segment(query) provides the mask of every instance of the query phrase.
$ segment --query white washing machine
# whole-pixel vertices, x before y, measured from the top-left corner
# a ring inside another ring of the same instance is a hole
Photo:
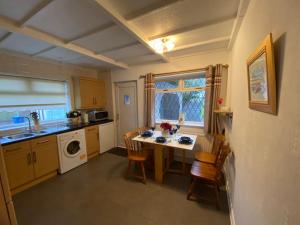
[[[61,134],[57,135],[58,142],[59,156],[60,166],[59,173],[63,174],[64,173],[86,162],[87,162],[87,157],[86,144],[84,128],[80,130],[78,130]]]

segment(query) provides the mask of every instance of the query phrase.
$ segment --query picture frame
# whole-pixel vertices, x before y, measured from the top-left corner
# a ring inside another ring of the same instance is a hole
[[[247,61],[248,87],[248,92],[249,108],[259,111],[272,114],[277,114],[276,93],[276,83],[275,70],[274,55],[272,35],[271,32],[264,40],[250,56]]]

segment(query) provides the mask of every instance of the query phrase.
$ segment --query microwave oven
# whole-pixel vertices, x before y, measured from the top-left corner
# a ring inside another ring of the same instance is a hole
[[[95,110],[87,112],[88,116],[89,123],[90,122],[95,122],[108,119],[108,112],[106,111],[100,111]]]

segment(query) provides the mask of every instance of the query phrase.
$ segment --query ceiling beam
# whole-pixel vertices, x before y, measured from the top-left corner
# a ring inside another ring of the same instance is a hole
[[[4,17],[0,16],[0,27],[5,29],[11,32],[14,32],[22,34],[40,40],[44,41],[52,45],[62,47],[73,51],[86,56],[105,62],[121,68],[127,69],[129,67],[125,63],[119,62],[115,60],[105,56],[104,55],[96,54],[92,51],[75,44],[71,43],[67,43],[62,39],[56,37],[44,32],[35,29],[30,27],[25,27],[27,26],[22,27],[20,24],[13,21]]]
[[[110,0],[95,0],[103,10],[107,12],[117,24],[130,34],[133,37],[143,44],[144,46],[152,52],[157,55],[165,62],[169,62],[168,58],[164,55],[159,54],[155,52],[153,48],[149,45],[149,41],[144,34],[131,23],[130,23],[117,11],[112,7],[109,1]]]
[[[160,1],[156,3],[154,3],[139,10],[132,12],[125,16],[125,19],[129,21],[129,20],[133,20],[150,14],[168,7],[174,4],[175,3],[181,2],[184,0],[163,0],[165,1]]]
[[[232,15],[230,16],[229,16],[221,18],[214,20],[209,21],[202,23],[200,23],[189,26],[184,27],[167,32],[157,35],[150,37],[149,40],[153,40],[159,38],[163,38],[165,37],[177,35],[185,33],[198,29],[213,25],[217,25],[217,24],[225,22],[231,20],[235,19],[236,15]]]
[[[8,32],[0,38],[0,45],[1,43],[2,42],[12,35],[12,32]]]
[[[30,55],[30,56],[34,57],[46,52],[56,48],[56,46],[52,46],[47,48],[42,50]]]
[[[38,14],[41,10],[45,8],[52,2],[54,1],[52,0],[44,0],[33,9],[19,22],[21,26],[25,26],[28,21],[33,17]]]
[[[230,36],[223,36],[225,37],[221,37],[213,39],[212,39],[205,41],[198,42],[191,44],[184,45],[180,46],[169,52],[167,52],[172,54],[174,52],[187,49],[192,48],[193,48],[206,45],[210,44],[214,44],[220,42],[228,41],[230,40]]]
[[[247,10],[250,0],[240,0],[240,1],[236,18],[234,22],[234,24],[231,32],[230,39],[230,40],[228,44],[228,48],[230,51],[232,47],[237,35],[243,20],[245,14]]]
[[[78,40],[94,34],[101,32],[114,26],[115,26],[115,23],[111,22],[109,22],[107,23],[102,25],[92,30],[86,32],[73,38],[72,39],[67,41],[68,43],[77,41]]]
[[[135,43],[126,44],[119,46],[118,46],[108,49],[103,50],[97,53],[98,54],[100,54],[113,51],[119,50],[129,47],[135,46],[140,44],[141,45],[139,42],[133,42]]]

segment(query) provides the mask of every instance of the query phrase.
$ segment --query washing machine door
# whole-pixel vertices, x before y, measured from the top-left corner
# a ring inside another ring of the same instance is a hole
[[[79,154],[81,149],[80,142],[81,141],[76,140],[73,140],[69,141],[66,145],[64,149],[64,154],[68,157],[75,157]]]

